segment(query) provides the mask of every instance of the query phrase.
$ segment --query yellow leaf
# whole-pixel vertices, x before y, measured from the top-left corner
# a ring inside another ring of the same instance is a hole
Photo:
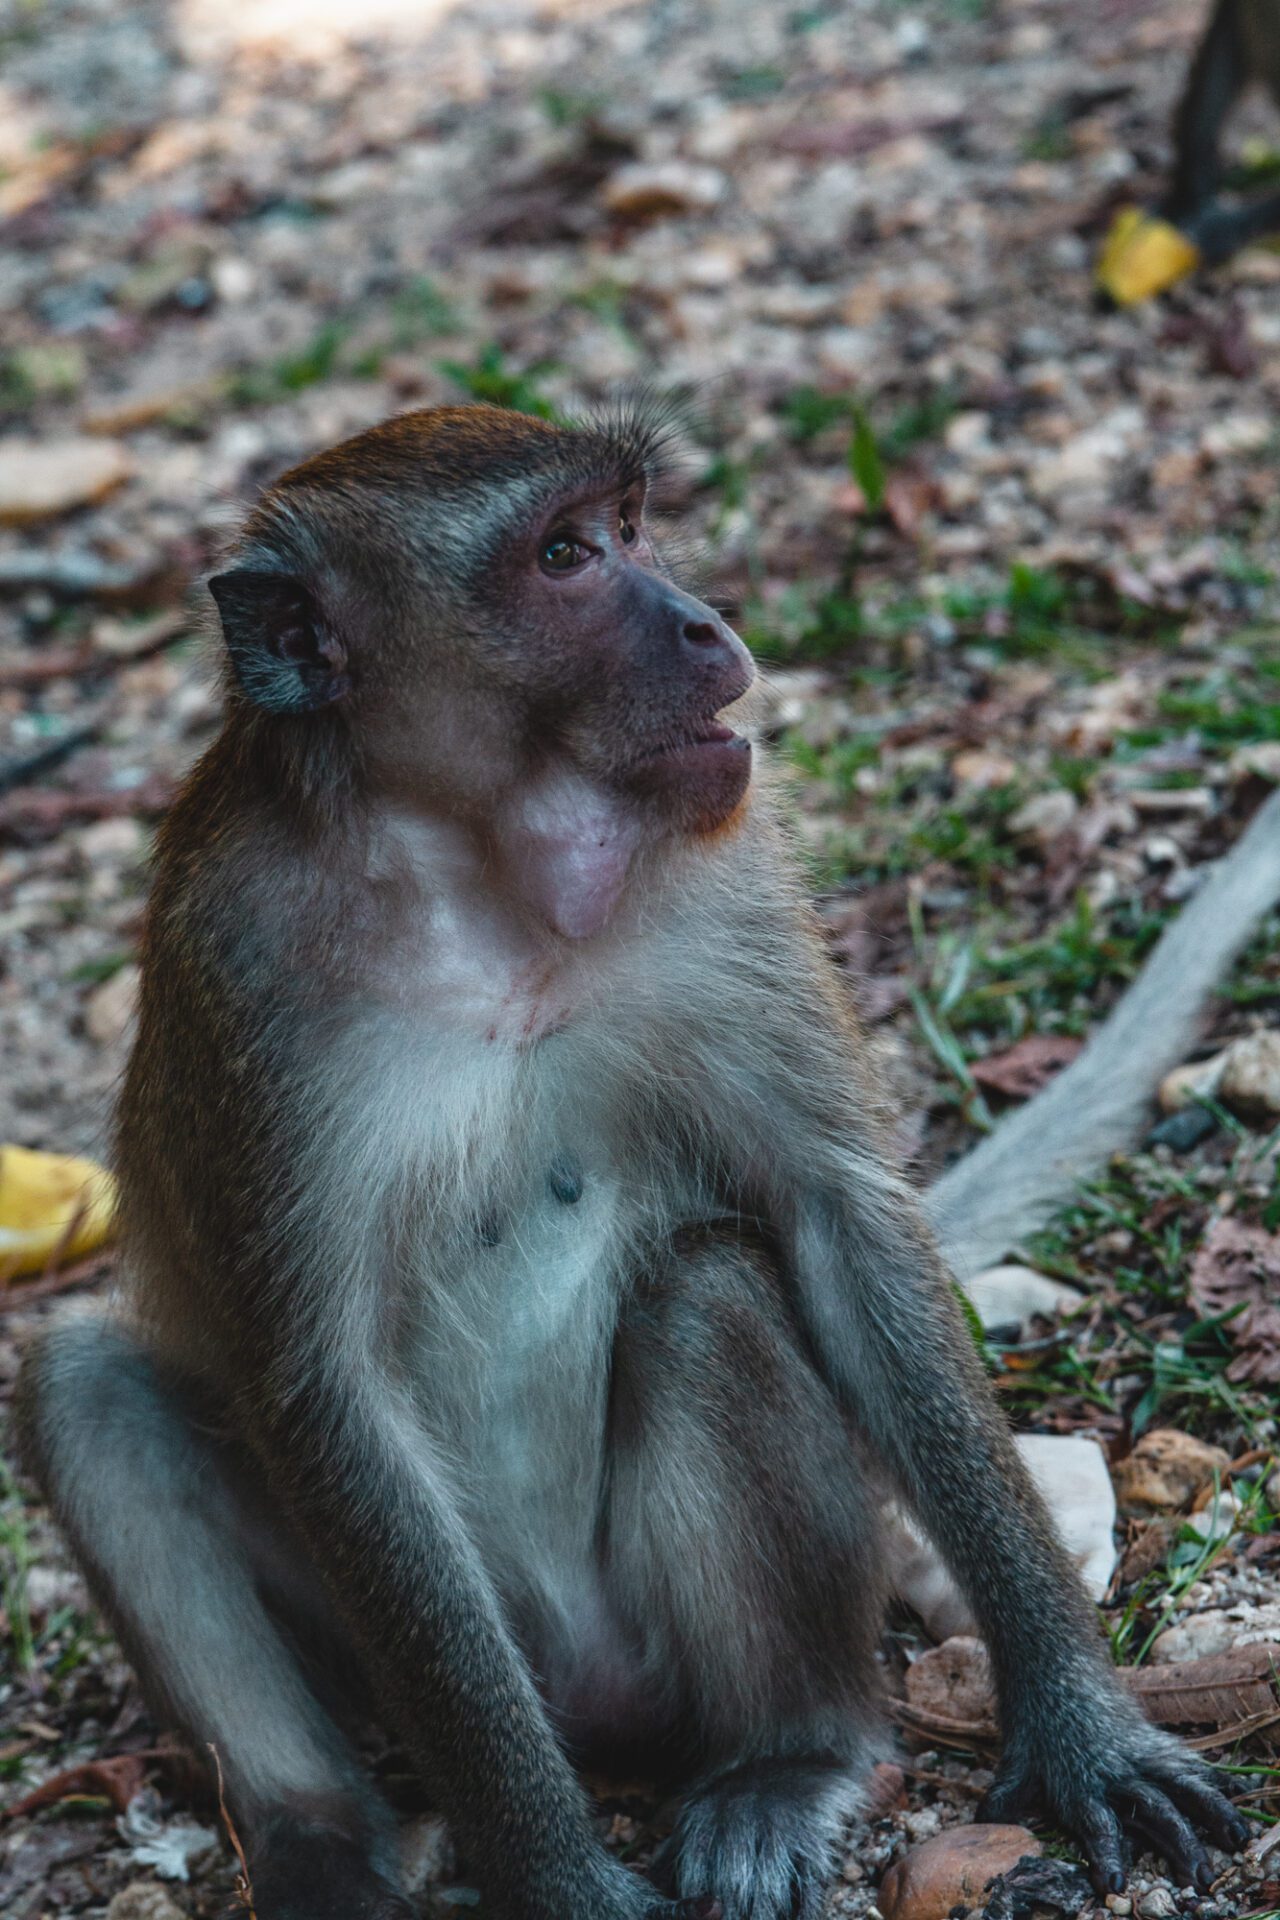
[[[20,1275],[40,1272],[53,1260],[66,1264],[92,1253],[109,1238],[114,1224],[115,1184],[110,1174],[93,1161],[25,1149],[15,1145],[0,1147],[0,1281]]]
[[[1117,213],[1100,252],[1096,273],[1097,286],[1120,306],[1135,304],[1167,289],[1197,269],[1200,263],[1200,251],[1183,233],[1167,222],[1133,207],[1126,207]]]

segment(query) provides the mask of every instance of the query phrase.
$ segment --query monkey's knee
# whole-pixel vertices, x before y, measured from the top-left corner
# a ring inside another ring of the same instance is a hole
[[[20,1458],[56,1506],[61,1485],[74,1462],[91,1474],[114,1472],[120,1452],[137,1447],[159,1424],[170,1428],[173,1418],[154,1360],[135,1336],[106,1315],[94,1314],[54,1323],[27,1347],[19,1374],[15,1408]]]

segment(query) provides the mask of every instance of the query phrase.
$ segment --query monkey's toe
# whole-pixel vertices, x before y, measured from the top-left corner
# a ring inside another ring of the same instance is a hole
[[[676,1826],[657,1864],[683,1897],[707,1890],[722,1908],[723,1920],[815,1920],[832,1867],[835,1844],[843,1821],[856,1804],[856,1776],[831,1762],[782,1760],[756,1763],[734,1771],[694,1793],[681,1810]]]

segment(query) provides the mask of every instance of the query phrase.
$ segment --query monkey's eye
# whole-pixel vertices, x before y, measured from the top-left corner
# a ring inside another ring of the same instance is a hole
[[[544,542],[540,554],[540,562],[545,569],[551,572],[563,573],[574,569],[588,557],[588,550],[578,542],[566,535],[554,535]]]
[[[638,536],[637,530],[628,513],[623,509],[619,521],[619,536],[625,545],[634,544]]]

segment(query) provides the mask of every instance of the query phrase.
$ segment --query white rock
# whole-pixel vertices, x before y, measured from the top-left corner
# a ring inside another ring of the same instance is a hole
[[[1110,1583],[1117,1557],[1113,1534],[1116,1517],[1115,1497],[1105,1454],[1096,1441],[1083,1435],[1017,1435],[1014,1441],[1042,1494],[1068,1551],[1079,1568],[1087,1591],[1094,1600],[1101,1600]]]
[[[1117,1557],[1113,1534],[1117,1507],[1105,1455],[1096,1441],[1080,1435],[1017,1435],[1014,1442],[1045,1500],[1065,1548],[1077,1566],[1090,1597],[1100,1601],[1109,1586]],[[940,1640],[977,1631],[972,1613],[933,1545],[897,1505],[889,1505],[885,1511],[889,1576],[893,1591],[917,1613],[931,1637]]]
[[[1174,1896],[1167,1888],[1158,1886],[1152,1888],[1141,1897],[1137,1910],[1142,1920],[1172,1920],[1179,1910]]]
[[[1225,1652],[1236,1644],[1239,1629],[1236,1623],[1220,1610],[1194,1615],[1161,1633],[1152,1643],[1149,1656],[1153,1664],[1172,1664]]]
[[[1242,1505],[1240,1499],[1229,1490],[1224,1489],[1211,1498],[1204,1507],[1188,1516],[1186,1525],[1207,1543],[1215,1542],[1226,1538],[1233,1530]]]
[[[1219,1090],[1223,1103],[1245,1118],[1268,1124],[1280,1116],[1280,1031],[1261,1030],[1237,1039],[1227,1050]]]
[[[1003,1263],[981,1272],[966,1283],[966,1289],[985,1330],[1016,1324],[1021,1329],[1034,1315],[1052,1319],[1060,1312],[1069,1312],[1080,1305],[1085,1296],[1079,1290],[1016,1263]]]

